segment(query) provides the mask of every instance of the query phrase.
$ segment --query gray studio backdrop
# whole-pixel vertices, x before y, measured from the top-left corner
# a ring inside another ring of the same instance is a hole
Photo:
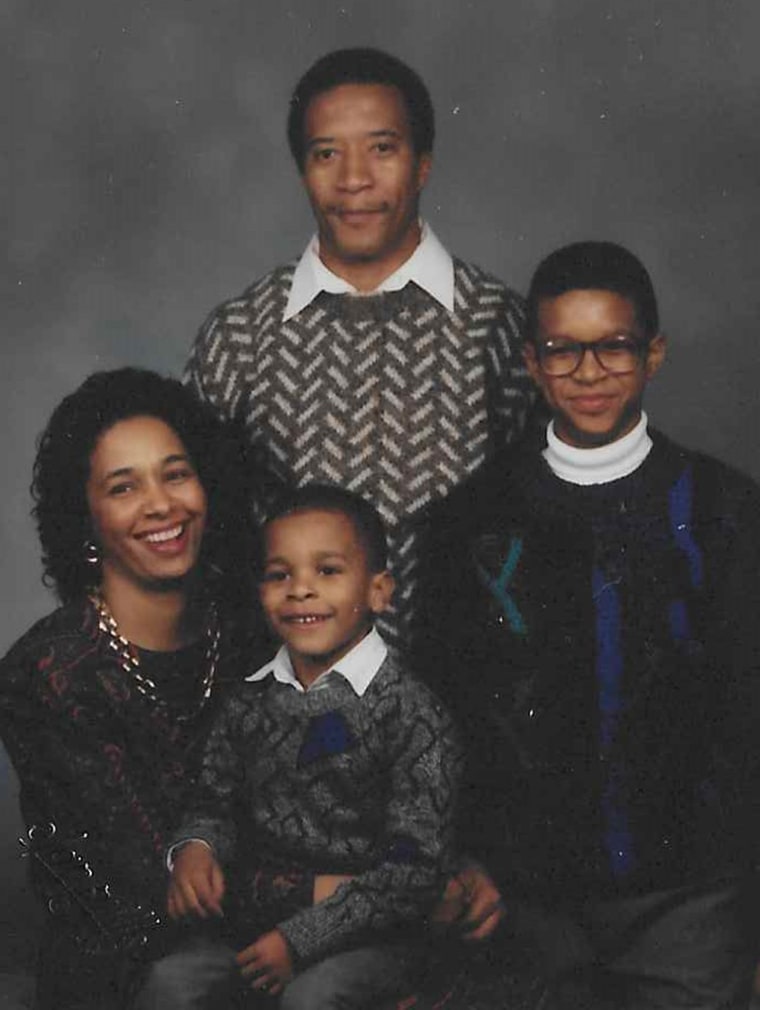
[[[300,72],[321,53],[341,45],[370,44],[390,49],[417,67],[431,87],[439,117],[435,167],[423,209],[449,247],[524,290],[536,259],[561,243],[589,236],[616,239],[638,251],[653,272],[672,353],[650,397],[650,413],[665,431],[760,475],[756,421],[760,144],[758,127],[760,8],[754,0],[637,0],[336,0],[143,0],[128,5],[110,0],[3,0],[0,27],[8,84],[0,93],[7,150],[1,155],[7,264],[2,276],[2,453],[4,476],[0,650],[54,604],[40,583],[37,548],[29,516],[28,487],[36,437],[55,403],[93,370],[134,363],[178,374],[196,328],[214,303],[234,294],[275,263],[299,254],[311,224],[284,141],[284,118],[289,91]],[[15,782],[0,754],[0,882],[6,895],[4,959],[11,965],[28,954],[27,898],[15,852]]]

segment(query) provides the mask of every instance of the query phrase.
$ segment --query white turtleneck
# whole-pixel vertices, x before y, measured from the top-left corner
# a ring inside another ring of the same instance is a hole
[[[560,479],[578,485],[604,484],[627,476],[639,467],[649,453],[653,444],[647,430],[648,418],[643,411],[639,421],[629,433],[609,444],[594,448],[580,448],[567,444],[556,435],[553,419],[547,427],[547,445],[543,455],[552,472]]]

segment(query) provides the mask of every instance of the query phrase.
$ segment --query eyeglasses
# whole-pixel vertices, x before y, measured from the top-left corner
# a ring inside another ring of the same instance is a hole
[[[562,377],[571,375],[579,368],[587,352],[591,352],[601,368],[612,374],[621,375],[635,371],[647,353],[648,343],[625,336],[614,336],[587,343],[567,340],[553,340],[535,343],[535,353],[542,371],[547,375],[554,377]]]

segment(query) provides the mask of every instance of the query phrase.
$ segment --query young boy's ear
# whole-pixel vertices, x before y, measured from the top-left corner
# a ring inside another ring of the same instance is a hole
[[[374,573],[370,584],[369,595],[369,602],[372,613],[379,614],[389,609],[391,600],[395,587],[395,580],[387,569],[381,572]]]
[[[645,361],[646,379],[651,379],[664,362],[666,355],[666,340],[664,334],[657,334],[649,343]]]

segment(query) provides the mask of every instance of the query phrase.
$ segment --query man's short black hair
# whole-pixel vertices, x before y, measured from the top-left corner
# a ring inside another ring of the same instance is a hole
[[[659,332],[659,320],[657,302],[651,279],[642,262],[626,248],[610,241],[584,241],[568,245],[553,252],[540,263],[533,276],[527,298],[526,339],[533,342],[536,336],[539,303],[542,299],[553,298],[574,290],[603,290],[613,292],[629,300],[633,305],[636,318],[649,341]]]
[[[410,126],[414,151],[418,156],[432,152],[435,132],[434,110],[428,89],[417,73],[396,57],[375,48],[348,48],[330,52],[321,58],[308,69],[297,84],[290,101],[287,126],[288,142],[299,171],[303,171],[306,151],[305,118],[310,103],[316,96],[343,84],[378,84],[397,87],[403,97]]]
[[[266,527],[275,520],[293,514],[309,511],[321,511],[334,512],[345,516],[353,525],[366,553],[369,570],[373,573],[382,572],[387,568],[388,554],[387,539],[383,521],[374,506],[360,495],[335,485],[315,483],[309,483],[297,488],[285,491],[267,515],[261,531],[262,548]],[[263,563],[262,550],[259,559],[259,568]]]

